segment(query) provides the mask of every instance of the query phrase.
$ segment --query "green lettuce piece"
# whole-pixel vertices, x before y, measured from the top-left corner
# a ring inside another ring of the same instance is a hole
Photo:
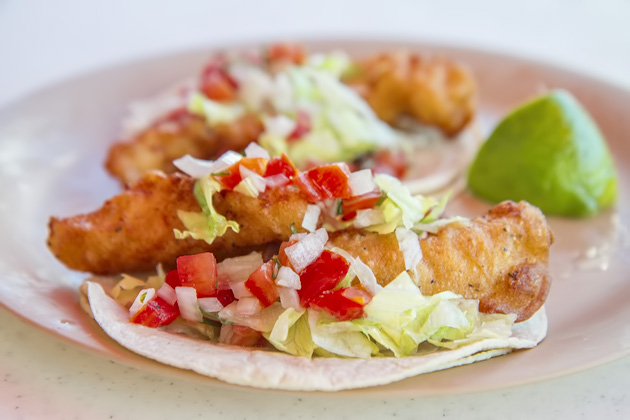
[[[296,356],[311,357],[313,354],[315,346],[312,339],[307,317],[304,311],[297,311],[293,308],[288,308],[279,316],[270,333],[263,333],[264,337],[277,349]]]
[[[327,352],[340,356],[362,358],[368,358],[373,355],[378,355],[379,349],[361,330],[359,326],[349,321],[339,322],[325,312],[313,310],[308,310],[308,321],[312,337],[314,344]]]
[[[399,207],[402,213],[402,223],[405,228],[410,229],[413,225],[424,217],[426,210],[422,202],[415,197],[411,195],[410,191],[404,186],[400,180],[392,176],[384,174],[377,174],[374,178],[376,185],[387,195],[388,199]]]
[[[218,237],[223,236],[229,227],[235,232],[239,232],[239,225],[234,221],[229,221],[215,210],[212,201],[213,194],[221,190],[220,184],[209,176],[197,180],[194,187],[194,196],[202,209],[202,213],[194,212],[178,211],[178,216],[186,228],[185,232],[174,228],[174,234],[177,239],[183,239],[189,237],[199,240],[203,240],[210,244]]]
[[[245,114],[245,109],[242,105],[237,103],[231,104],[225,104],[208,99],[202,94],[196,91],[191,97],[188,106],[188,110],[192,113],[204,117],[211,126],[223,123],[232,123]]]

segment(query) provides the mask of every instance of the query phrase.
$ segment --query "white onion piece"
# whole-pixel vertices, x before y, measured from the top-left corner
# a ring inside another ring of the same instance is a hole
[[[417,234],[411,230],[399,227],[395,232],[399,245],[400,250],[403,254],[405,265],[405,270],[415,270],[416,266],[422,259],[422,252]]]
[[[316,205],[309,204],[304,215],[302,223],[303,228],[310,232],[314,232],[317,228],[317,224],[321,213],[321,209]]]
[[[197,322],[201,322],[204,320],[198,304],[196,290],[192,287],[183,287],[179,286],[175,288],[175,290],[177,296],[177,300],[181,316],[186,320]]]
[[[264,118],[263,122],[265,127],[265,132],[270,135],[276,137],[285,138],[294,131],[296,126],[296,122],[292,119],[284,115],[280,115],[273,117],[268,117]]]
[[[224,276],[230,284],[237,282],[244,282],[257,269],[263,264],[262,255],[258,252],[253,252],[248,255],[230,258],[228,258],[217,264],[217,270],[219,277]]]
[[[283,287],[278,287],[279,297],[280,295],[280,301],[282,308],[286,309],[291,308],[298,310],[298,311],[302,309],[300,302],[299,296],[296,289],[289,288]]]
[[[239,165],[239,171],[241,176],[244,180],[249,178],[256,189],[260,192],[264,192],[266,188],[266,181],[262,176],[255,172],[249,169],[242,165]]]
[[[245,316],[253,315],[260,312],[262,310],[262,306],[259,300],[255,297],[245,297],[237,301],[236,312],[241,315],[247,315]]]
[[[230,283],[231,288],[235,298],[238,299],[253,297],[252,293],[247,289],[245,285],[245,281],[241,281],[243,282],[234,282]]]
[[[251,142],[244,150],[245,156],[249,158],[263,158],[269,160],[270,156],[267,150],[263,148],[256,142]]]
[[[359,196],[373,191],[376,187],[372,173],[370,169],[364,169],[351,173],[349,177],[349,185],[352,192],[353,196]]]
[[[372,226],[380,224],[385,223],[385,218],[382,210],[378,209],[362,209],[358,210],[355,218],[353,222],[354,227],[359,229],[365,227]]]
[[[221,327],[218,342],[224,344],[230,344],[233,336],[233,326],[230,324],[222,324]]]
[[[299,275],[293,271],[290,267],[282,266],[279,270],[276,279],[276,285],[298,290],[301,289],[301,283]]]
[[[375,276],[370,267],[365,264],[359,257],[353,259],[351,265],[353,270],[360,282],[365,288],[368,291],[374,296],[382,287],[378,284]]]
[[[215,162],[213,161],[197,159],[189,155],[186,155],[182,157],[174,160],[173,163],[179,170],[188,175],[194,178],[200,178],[208,175],[216,171],[214,169]]]
[[[173,287],[172,287],[167,283],[163,283],[161,287],[159,288],[157,292],[157,296],[161,298],[169,304],[173,306],[174,306],[177,301],[177,298],[176,293]]]
[[[241,154],[233,151],[227,151],[217,159],[212,167],[212,173],[220,172],[230,167],[241,160],[243,157]]]
[[[328,239],[328,233],[325,228],[319,228],[321,229],[317,229],[314,233],[317,237],[324,245],[327,243]]]
[[[215,297],[206,297],[204,298],[199,298],[198,303],[200,307],[204,312],[211,313],[215,313],[220,311],[223,307],[220,301]]]
[[[273,175],[265,177],[264,178],[266,185],[270,188],[275,188],[282,187],[290,183],[290,180],[286,175],[282,174],[275,174],[277,175]]]
[[[310,233],[293,245],[285,248],[285,252],[289,260],[297,273],[299,273],[319,257],[324,249],[324,244],[317,233]]]
[[[308,235],[308,233],[294,233],[289,237],[289,241],[297,240],[298,241],[302,239]]]
[[[147,303],[152,300],[156,293],[154,288],[147,288],[149,289],[144,289],[139,292],[136,298],[129,309],[130,316],[134,315]]]

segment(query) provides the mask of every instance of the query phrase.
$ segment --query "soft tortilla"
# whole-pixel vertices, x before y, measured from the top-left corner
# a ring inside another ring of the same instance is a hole
[[[87,295],[94,318],[108,335],[123,346],[134,352],[162,363],[184,369],[188,369],[230,383],[261,388],[310,391],[333,391],[387,384],[413,376],[488,359],[518,349],[535,347],[545,336],[547,331],[547,320],[544,307],[529,320],[515,325],[513,336],[506,339],[487,339],[453,350],[443,350],[417,357],[360,359],[342,358],[304,358],[270,351],[256,350],[212,343],[130,323],[128,319],[128,311],[107,295],[99,283],[87,282]]]

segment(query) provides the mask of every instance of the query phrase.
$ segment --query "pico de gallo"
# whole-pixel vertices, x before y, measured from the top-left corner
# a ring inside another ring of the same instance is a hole
[[[271,158],[266,150],[253,143],[245,149],[244,155],[229,151],[216,161],[201,161],[187,156],[175,162],[179,169],[196,178],[195,195],[203,212],[178,214],[187,230],[174,232],[178,238],[190,237],[211,242],[228,229],[238,230],[238,225],[216,212],[212,205],[212,194],[222,190],[236,191],[254,197],[268,188],[290,188],[300,192],[309,202],[301,226],[294,226],[295,233],[281,245],[277,254],[266,262],[258,252],[217,262],[212,252],[179,256],[175,270],[153,276],[146,282],[126,275],[111,292],[114,298],[129,306],[130,322],[154,328],[180,328],[184,325],[219,343],[252,347],[270,347],[297,356],[338,356],[363,358],[384,355],[405,356],[414,354],[421,343],[427,342],[439,347],[453,348],[482,338],[510,336],[515,316],[478,313],[477,302],[449,292],[424,297],[414,281],[416,267],[423,257],[418,238],[460,218],[443,218],[446,200],[411,195],[397,178],[364,170],[352,172],[344,163],[326,164],[300,172],[286,155]],[[351,227],[384,234],[395,233],[405,262],[405,271],[384,287],[380,285],[371,269],[360,259],[329,243],[328,232]]]

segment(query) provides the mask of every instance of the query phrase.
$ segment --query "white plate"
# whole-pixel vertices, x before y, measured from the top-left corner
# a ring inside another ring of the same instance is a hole
[[[0,110],[0,223],[2,234],[0,238],[0,302],[19,316],[90,351],[135,367],[214,384],[218,381],[158,364],[126,351],[109,339],[79,308],[76,287],[86,275],[68,271],[54,259],[45,246],[47,218],[51,215],[64,216],[92,210],[118,191],[118,184],[106,175],[102,164],[107,148],[116,137],[127,102],[158,92],[176,81],[196,73],[210,51],[192,51],[128,64],[79,77],[41,91]],[[588,368],[630,354],[630,203],[630,145],[626,140],[630,127],[630,120],[624,115],[630,107],[630,93],[607,83],[539,63],[478,51],[413,44],[341,41],[310,43],[310,48],[325,50],[341,47],[357,55],[404,46],[414,50],[439,52],[467,63],[479,81],[481,100],[479,118],[485,131],[508,109],[544,89],[560,87],[571,91],[591,112],[607,138],[619,171],[621,197],[617,208],[587,220],[549,219],[557,241],[552,248],[551,268],[554,282],[547,306],[550,325],[548,337],[539,347],[484,362],[409,379],[383,387],[348,392],[421,395],[485,390],[542,380]],[[451,203],[451,209],[470,215],[481,214],[489,205],[464,194]]]

